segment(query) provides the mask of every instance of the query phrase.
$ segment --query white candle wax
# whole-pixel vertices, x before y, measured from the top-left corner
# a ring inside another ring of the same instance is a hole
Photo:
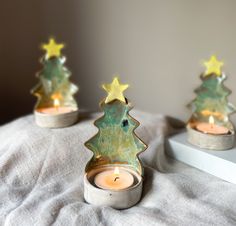
[[[120,190],[128,188],[133,185],[134,181],[134,179],[133,175],[129,172],[125,170],[121,169],[118,169],[118,167],[114,167],[114,169],[105,170],[97,174],[94,179],[94,182],[99,188],[113,190]],[[119,172],[115,172],[117,171],[117,168]]]
[[[196,127],[197,129],[198,130],[204,133],[214,134],[215,135],[226,134],[230,131],[225,127],[213,124],[207,123],[198,123]]]
[[[200,123],[197,124],[196,129],[204,133],[207,133],[217,135],[227,134],[229,131],[226,127],[217,125],[216,126],[214,118],[215,117],[211,116],[209,118],[209,123],[204,122]]]
[[[37,109],[38,112],[48,114],[52,114],[50,115],[56,114],[60,114],[67,113],[71,112],[75,110],[73,107],[63,107],[59,106],[61,107],[53,107],[43,108]]]

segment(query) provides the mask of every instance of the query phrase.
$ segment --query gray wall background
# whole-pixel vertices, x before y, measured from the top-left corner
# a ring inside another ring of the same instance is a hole
[[[18,1],[5,1],[1,0],[0,5],[0,66],[0,124],[31,112],[36,99],[30,95],[29,90],[38,82],[34,74],[42,68],[38,61],[43,53],[39,49],[40,43],[47,41],[50,35],[56,36],[57,40],[65,42],[68,46],[63,52],[67,57],[67,65],[73,73],[72,80],[81,86],[77,97],[80,107],[97,110],[100,99],[106,95],[99,87],[103,82],[110,83],[114,73],[119,73],[122,83],[129,83],[130,87],[126,95],[138,109],[155,113],[163,113],[186,121],[191,114],[184,106],[195,97],[193,89],[202,84],[198,76],[204,69],[201,65],[204,59],[208,59],[211,54],[215,54],[226,63],[224,69],[228,76],[226,86],[234,91],[229,100],[236,104],[236,4],[235,0],[115,0],[48,0],[34,1],[30,0]]]

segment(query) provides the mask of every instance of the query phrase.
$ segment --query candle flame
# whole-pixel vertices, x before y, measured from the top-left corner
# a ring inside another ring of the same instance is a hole
[[[117,167],[115,167],[114,172],[115,175],[118,176],[119,176],[119,168]]]
[[[60,100],[62,100],[62,95],[60,93],[56,93],[52,95],[51,98],[53,100],[53,104],[56,109],[58,110],[58,107],[59,109],[61,102],[60,104]]]
[[[60,105],[60,100],[56,98],[54,100],[54,107],[58,108]]]
[[[211,115],[209,118],[209,124],[214,125],[214,123],[215,121],[213,116]]]

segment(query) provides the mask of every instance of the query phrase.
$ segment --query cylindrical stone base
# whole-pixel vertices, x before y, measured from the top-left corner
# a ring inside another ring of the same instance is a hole
[[[36,109],[34,112],[36,123],[38,126],[46,128],[61,128],[70,126],[77,122],[79,113],[78,109],[71,112],[58,114],[49,114],[38,112]]]
[[[197,130],[193,128],[188,124],[187,127],[188,138],[188,142],[194,145],[204,149],[217,150],[225,150],[230,149],[234,146],[235,136],[234,132],[231,131],[230,134],[216,135],[208,134],[198,131]]]
[[[125,209],[133,206],[140,200],[142,192],[142,187],[143,181],[142,177],[135,172],[131,172],[135,178],[136,183],[132,186],[126,189],[120,190],[107,190],[96,187],[96,186],[93,182],[94,176],[103,170],[101,169],[103,168],[97,168],[99,169],[94,169],[84,175],[84,197],[86,201],[87,202],[94,205],[101,206],[108,206],[112,207],[116,209]]]

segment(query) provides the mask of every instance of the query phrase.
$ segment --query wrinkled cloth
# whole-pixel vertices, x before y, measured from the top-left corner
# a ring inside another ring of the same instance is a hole
[[[145,166],[145,178],[142,199],[138,204],[131,208],[123,210],[118,210],[105,206],[95,206],[85,203],[83,196],[83,179],[85,166],[92,156],[92,152],[85,148],[84,143],[98,131],[93,122],[96,118],[100,117],[102,113],[89,114],[82,116],[79,122],[71,127],[59,129],[47,129],[36,126],[32,115],[20,118],[10,123],[0,127],[0,225],[13,226],[43,226],[47,225],[66,226],[76,225],[83,226],[111,225],[115,226],[126,225],[146,226],[159,225],[217,225],[221,226],[230,225],[236,225],[236,186],[167,157],[164,148],[165,138],[172,131],[165,116],[150,114],[138,111],[131,111],[130,114],[142,124],[134,132],[150,146],[140,156]]]

